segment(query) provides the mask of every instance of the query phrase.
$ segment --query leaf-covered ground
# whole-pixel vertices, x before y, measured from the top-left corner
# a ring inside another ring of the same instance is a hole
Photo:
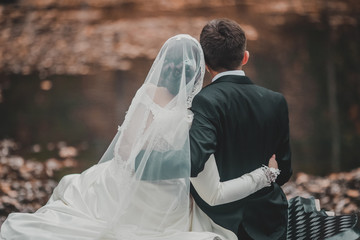
[[[77,162],[74,158],[76,151],[73,147],[63,146],[59,151],[60,159],[51,158],[44,162],[40,162],[32,160],[26,160],[20,156],[11,154],[11,149],[15,147],[14,143],[8,140],[0,141],[0,226],[10,212],[33,212],[46,203],[58,182],[53,178],[55,172],[65,168],[72,168],[76,166]],[[305,197],[313,196],[320,199],[321,207],[327,210],[333,211],[337,214],[348,214],[353,212],[357,212],[360,205],[360,168],[349,172],[335,173],[325,177],[312,176],[304,173],[298,173],[293,180],[282,186],[289,199],[299,195]]]

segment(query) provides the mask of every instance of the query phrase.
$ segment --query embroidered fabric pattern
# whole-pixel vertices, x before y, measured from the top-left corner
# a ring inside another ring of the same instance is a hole
[[[279,169],[271,168],[267,166],[263,165],[261,168],[265,174],[265,175],[267,179],[268,184],[270,184],[276,181],[277,177],[279,176],[281,171]]]

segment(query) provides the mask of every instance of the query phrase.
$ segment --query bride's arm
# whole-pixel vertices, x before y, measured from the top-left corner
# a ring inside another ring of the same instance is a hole
[[[206,163],[203,171],[195,178],[191,178],[191,182],[199,195],[207,203],[212,206],[228,203],[242,199],[263,188],[271,185],[271,182],[275,181],[280,172],[278,169],[272,168],[265,166],[259,168],[238,178],[223,182],[221,182],[215,160],[212,154]]]

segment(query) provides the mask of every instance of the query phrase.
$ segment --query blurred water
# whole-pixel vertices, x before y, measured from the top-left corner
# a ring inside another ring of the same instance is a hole
[[[333,171],[331,159],[337,160],[341,171],[359,167],[360,121],[360,51],[359,4],[351,1],[244,1],[213,1],[207,5],[199,0],[188,6],[185,1],[174,1],[167,5],[153,1],[106,7],[107,1],[91,1],[86,4],[64,2],[65,7],[54,1],[53,5],[43,6],[46,2],[39,1],[35,7],[25,4],[38,1],[21,2],[21,7],[6,11],[11,5],[0,5],[0,48],[2,55],[0,59],[0,139],[11,138],[20,144],[19,151],[25,157],[43,160],[58,154],[52,146],[62,142],[80,149],[81,170],[98,161],[121,123],[132,98],[144,79],[159,48],[168,37],[180,33],[189,33],[197,38],[204,23],[213,18],[226,16],[239,22],[247,32],[250,61],[244,68],[247,75],[256,83],[284,94],[289,105],[293,159],[295,171],[305,171],[309,173],[324,174]],[[332,81],[335,92],[328,91]],[[334,146],[339,148],[338,152],[334,151]],[[209,83],[208,75],[204,84]]]
[[[136,62],[143,66],[144,71],[128,72],[112,71],[84,76],[53,75],[41,80],[38,74],[26,75],[6,75],[6,87],[3,91],[3,101],[0,105],[1,116],[7,116],[0,118],[0,135],[2,139],[7,138],[15,140],[19,146],[17,152],[28,158],[34,158],[41,161],[46,160],[51,157],[58,157],[58,144],[74,146],[79,150],[80,168],[83,169],[97,162],[117,131],[117,126],[121,124],[131,100],[141,83],[138,79],[145,79],[146,72],[145,68],[150,68],[151,60],[137,60]]]

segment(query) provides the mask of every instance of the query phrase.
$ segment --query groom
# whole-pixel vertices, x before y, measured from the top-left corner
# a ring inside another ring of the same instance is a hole
[[[209,206],[197,193],[192,186],[192,195],[199,206],[214,222],[236,234],[239,239],[285,239],[287,224],[287,200],[280,186],[287,182],[292,174],[291,165],[291,156],[289,142],[289,127],[287,103],[282,94],[254,85],[241,69],[247,62],[249,58],[249,53],[246,49],[246,40],[245,33],[236,22],[226,19],[215,19],[205,25],[200,36],[200,42],[204,52],[207,69],[212,77],[212,83],[207,86],[194,98],[191,109],[194,113],[194,118],[190,132],[191,156],[191,174],[194,178],[204,169],[204,165],[211,154],[215,156],[221,182],[239,177],[244,174],[250,172],[263,165],[267,165],[271,155],[275,153],[281,173],[275,183],[241,200],[217,206]]]

